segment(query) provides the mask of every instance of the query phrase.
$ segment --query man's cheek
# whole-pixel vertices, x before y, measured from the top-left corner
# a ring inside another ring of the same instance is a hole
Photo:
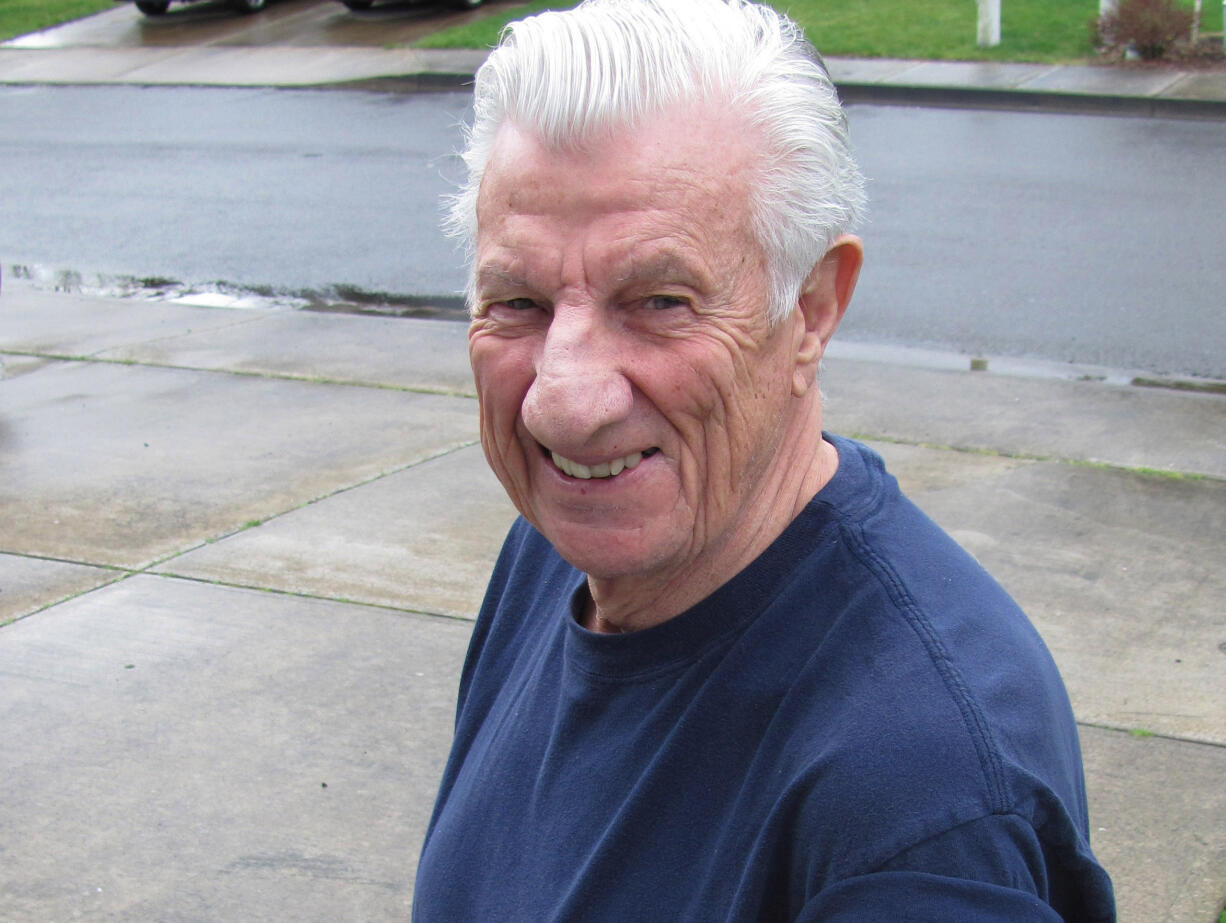
[[[492,471],[501,484],[515,507],[522,513],[526,512],[531,492],[530,478],[523,449],[513,435],[504,430],[496,431],[483,428],[482,441],[488,463]]]

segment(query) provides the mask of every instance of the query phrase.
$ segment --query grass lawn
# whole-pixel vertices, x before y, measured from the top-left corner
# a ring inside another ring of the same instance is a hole
[[[1083,60],[1093,54],[1088,23],[1098,14],[1098,0],[1002,0],[1002,44],[995,49],[980,49],[976,45],[977,4],[971,0],[779,0],[774,4],[791,15],[804,29],[820,50],[829,56],[1059,62]],[[552,0],[536,0],[525,5],[494,6],[494,14],[474,24],[437,33],[419,42],[420,47],[492,47],[504,23],[541,10],[566,8],[574,4]],[[1202,32],[1222,31],[1222,4],[1211,0],[1204,4]]]
[[[1088,24],[1097,14],[1099,0],[1002,0],[1002,44],[995,49],[983,50],[975,45],[976,7],[974,0],[777,0],[776,5],[796,18],[823,53],[833,56],[923,58],[960,60],[1075,61],[1092,55]],[[115,0],[0,0],[0,41],[113,7]],[[420,42],[419,47],[491,47],[505,22],[545,9],[560,9],[574,5],[566,0],[536,0],[527,4],[491,3],[491,15],[475,23],[437,33]],[[1204,2],[1202,32],[1222,33],[1223,5],[1215,0]]]
[[[0,41],[46,28],[66,21],[83,17],[113,7],[115,0],[0,0]]]

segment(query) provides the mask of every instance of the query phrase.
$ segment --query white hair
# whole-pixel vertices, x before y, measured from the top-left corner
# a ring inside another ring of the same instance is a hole
[[[846,120],[834,87],[817,52],[794,22],[771,8],[739,0],[587,0],[571,11],[545,13],[507,25],[499,44],[475,76],[474,117],[463,156],[468,172],[467,181],[451,200],[446,230],[464,241],[471,257],[476,244],[478,190],[498,131],[506,121],[556,148],[577,148],[593,138],[633,126],[680,104],[714,101],[744,115],[747,127],[763,146],[756,177],[751,177],[751,230],[764,250],[770,285],[768,312],[772,324],[791,314],[808,274],[840,235],[852,229],[864,207],[864,182],[849,149]]]

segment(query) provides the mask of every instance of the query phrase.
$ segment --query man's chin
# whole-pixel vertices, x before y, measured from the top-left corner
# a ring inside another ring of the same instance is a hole
[[[670,557],[658,542],[650,541],[641,530],[620,530],[596,527],[577,527],[572,524],[561,525],[547,523],[540,530],[564,559],[575,568],[596,579],[619,579],[645,577],[659,569],[663,561]]]

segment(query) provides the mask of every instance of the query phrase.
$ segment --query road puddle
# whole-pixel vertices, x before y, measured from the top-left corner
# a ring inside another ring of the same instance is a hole
[[[369,291],[351,285],[334,285],[316,289],[287,291],[265,286],[248,286],[226,282],[190,283],[164,277],[95,273],[25,264],[3,266],[0,276],[0,292],[5,281],[24,283],[36,288],[103,298],[138,300],[215,308],[261,310],[299,310],[316,312],[433,319],[466,322],[469,317],[461,297],[452,295],[425,296]]]

